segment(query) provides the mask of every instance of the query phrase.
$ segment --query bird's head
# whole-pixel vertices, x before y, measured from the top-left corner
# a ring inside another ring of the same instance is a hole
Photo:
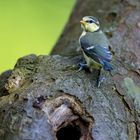
[[[99,22],[95,17],[91,16],[87,16],[83,17],[81,21],[80,20],[81,26],[85,31],[90,32],[94,32],[99,30],[100,28],[100,23]]]

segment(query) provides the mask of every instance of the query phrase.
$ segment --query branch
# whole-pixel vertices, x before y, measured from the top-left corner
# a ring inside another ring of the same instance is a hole
[[[137,0],[133,1],[129,0],[123,1],[115,1],[109,0],[105,1],[95,0],[92,1],[88,0],[86,1],[87,7],[82,0],[79,0],[62,36],[61,36],[52,54],[56,54],[69,55],[67,56],[54,55],[50,56],[41,56],[31,55],[20,58],[12,71],[5,73],[0,76],[0,124],[0,139],[5,140],[18,140],[27,139],[40,140],[45,139],[50,140],[59,139],[57,140],[65,139],[88,140],[86,139],[105,140],[119,139],[122,140],[138,140],[140,137],[140,119],[139,115],[140,109],[140,87],[140,55],[139,48],[140,44],[139,39],[140,29],[139,22],[140,9],[139,11],[140,4]],[[83,71],[77,73],[77,65],[82,57],[81,55],[74,56],[78,45],[78,40],[81,30],[80,32],[79,20],[84,15],[94,15],[100,18],[103,26],[103,30],[109,35],[111,43],[115,52],[115,57],[113,61],[115,69],[111,74],[104,72],[106,80],[98,89],[95,85],[97,72],[91,73],[87,73]]]

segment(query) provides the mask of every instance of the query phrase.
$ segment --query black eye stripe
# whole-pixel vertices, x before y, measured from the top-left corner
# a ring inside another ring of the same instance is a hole
[[[89,16],[89,19],[90,17],[93,21],[97,22],[98,21],[95,17]]]
[[[98,23],[93,20],[88,20],[85,22],[90,23],[95,23],[96,25],[100,25]]]
[[[90,23],[94,23],[94,21],[92,20],[88,20],[85,22]]]

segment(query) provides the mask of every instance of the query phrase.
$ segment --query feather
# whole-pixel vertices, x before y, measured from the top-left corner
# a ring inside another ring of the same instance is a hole
[[[80,38],[80,42],[82,49],[86,55],[98,63],[100,63],[103,67],[105,70],[109,71],[113,69],[112,65],[109,63],[112,59],[112,55],[113,55],[109,48],[109,43],[107,42],[106,39],[103,34],[97,33],[96,32],[96,36],[95,35],[95,33],[89,33],[84,36]],[[99,38],[103,37],[104,40],[103,41]],[[92,37],[93,37],[94,37],[93,39]],[[94,38],[97,37],[96,38],[96,39]]]

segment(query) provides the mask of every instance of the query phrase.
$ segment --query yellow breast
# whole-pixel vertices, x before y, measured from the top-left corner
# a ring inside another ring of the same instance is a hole
[[[89,67],[89,68],[92,73],[93,69],[97,69],[97,70],[102,68],[102,65],[99,63],[95,61],[91,58],[89,57],[83,52],[84,57],[88,67]]]

